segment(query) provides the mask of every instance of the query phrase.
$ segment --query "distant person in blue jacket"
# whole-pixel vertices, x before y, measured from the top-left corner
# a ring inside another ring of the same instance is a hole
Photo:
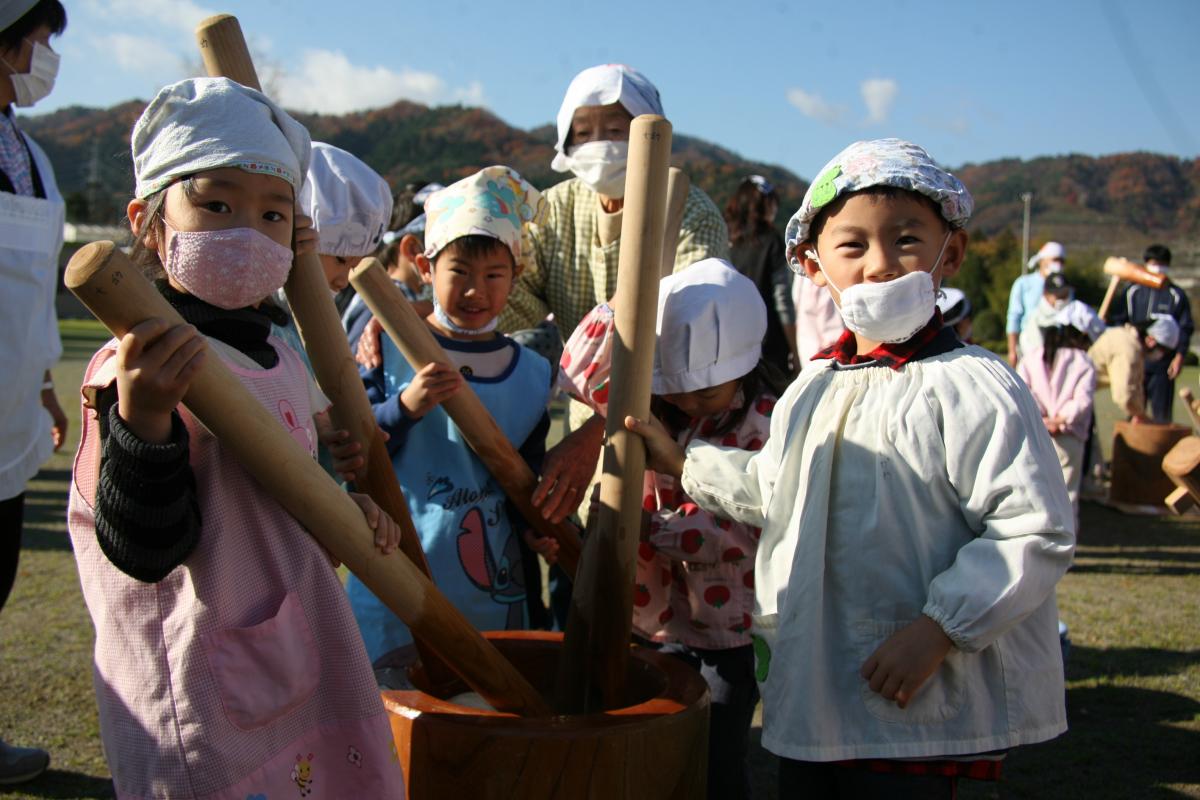
[[[1032,271],[1016,279],[1012,287],[1007,315],[1006,331],[1008,344],[1007,360],[1015,368],[1022,354],[1018,339],[1022,332],[1035,325],[1034,312],[1042,298],[1045,278],[1053,272],[1062,272],[1065,258],[1065,249],[1061,243],[1051,241],[1044,244],[1028,263],[1027,268]]]

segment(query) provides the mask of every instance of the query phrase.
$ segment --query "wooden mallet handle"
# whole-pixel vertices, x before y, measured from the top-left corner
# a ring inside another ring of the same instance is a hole
[[[666,220],[664,228],[661,276],[666,277],[674,272],[676,252],[681,229],[682,221],[690,188],[690,178],[680,168],[670,167],[668,172],[667,185]]]
[[[660,115],[641,115],[631,125],[615,305],[615,328],[600,503],[596,524],[587,541],[574,588],[559,675],[559,706],[568,711],[589,711],[597,689],[604,708],[615,708],[624,702],[632,621],[633,588],[638,544],[640,540],[646,451],[642,439],[624,428],[627,414],[643,420],[649,417],[659,287],[666,211],[667,178],[673,126]]]
[[[368,494],[402,528],[401,550],[427,577],[432,575],[404,496],[395,476],[382,434],[377,425],[331,295],[317,253],[307,253],[296,258],[285,289],[297,328],[310,359],[317,382],[332,404],[331,417],[336,428],[348,431],[352,442],[360,443],[364,464],[356,472],[355,487]],[[260,89],[256,72],[237,18],[224,13],[203,20],[195,31],[208,74],[229,78],[252,88]],[[417,637],[415,642],[432,689],[436,691],[450,682],[454,676]]]
[[[1098,315],[1101,320],[1106,322],[1109,309],[1120,283],[1120,277],[1113,275],[1111,278],[1102,301],[1098,310]]]
[[[414,631],[459,672],[468,684],[496,708],[524,715],[549,715],[549,706],[525,679],[485,640],[411,561],[398,553],[383,557],[374,547],[374,535],[357,505],[249,392],[214,354],[210,353],[184,396],[184,405],[229,449],[255,480]],[[64,280],[67,286],[117,338],[147,318],[158,317],[174,325],[185,322],[112,242],[97,242],[84,247],[71,258]]]
[[[559,543],[558,561],[569,576],[575,575],[583,543],[573,525],[565,523],[553,523],[545,519],[531,501],[538,478],[505,435],[468,383],[441,404],[459,429],[463,437],[518,509],[526,521],[541,535],[554,537]],[[350,281],[380,324],[414,370],[418,371],[431,362],[452,363],[431,332],[393,282],[377,259],[367,258],[350,272]]]
[[[237,18],[228,14],[217,14],[201,21],[195,32],[207,74],[214,77],[225,77],[256,90],[263,91]]]

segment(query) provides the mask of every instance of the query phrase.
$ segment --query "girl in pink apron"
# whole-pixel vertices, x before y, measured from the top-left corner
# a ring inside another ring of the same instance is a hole
[[[83,431],[72,482],[69,523],[84,595],[96,629],[94,678],[105,750],[119,797],[269,798],[298,797],[403,797],[402,777],[380,697],[338,577],[317,542],[249,476],[211,434],[179,403],[202,358],[220,358],[299,441],[315,453],[315,414],[328,406],[295,352],[270,335],[271,318],[261,301],[284,283],[291,266],[295,221],[294,198],[309,161],[310,143],[306,130],[261,94],[224,79],[189,79],[167,87],[152,101],[133,129],[132,142],[137,187],[127,212],[145,261],[166,269],[158,288],[190,325],[150,320],[101,348],[85,371]],[[377,543],[386,551],[395,546],[395,526],[366,500],[366,517],[376,520]],[[299,231],[297,246],[312,246],[312,231]]]

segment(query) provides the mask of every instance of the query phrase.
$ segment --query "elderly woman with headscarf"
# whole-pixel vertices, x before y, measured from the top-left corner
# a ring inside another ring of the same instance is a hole
[[[658,90],[642,73],[622,64],[606,64],[583,70],[570,83],[557,117],[557,143],[552,169],[575,175],[544,193],[550,211],[544,224],[531,227],[531,258],[510,296],[500,326],[505,332],[531,328],[553,313],[561,336],[568,336],[589,311],[615,294],[629,133],[634,116],[664,113]],[[581,405],[572,411],[572,434],[547,455],[541,488],[535,498],[547,515],[559,520],[576,509],[591,481],[600,450],[604,422]],[[728,258],[728,230],[717,207],[703,191],[693,185],[686,200],[676,252],[675,271],[708,257]]]

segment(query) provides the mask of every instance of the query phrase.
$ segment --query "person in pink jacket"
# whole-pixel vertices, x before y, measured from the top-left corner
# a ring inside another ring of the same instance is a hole
[[[1060,460],[1071,501],[1078,521],[1079,495],[1085,450],[1092,421],[1096,375],[1096,368],[1086,351],[1105,326],[1087,305],[1079,301],[1072,301],[1057,314],[1054,325],[1042,328],[1043,344],[1023,356],[1018,363],[1018,372],[1029,387],[1037,403]]]
[[[746,758],[751,720],[758,697],[750,629],[754,600],[754,565],[759,529],[718,517],[699,508],[683,490],[677,478],[646,471],[644,497],[645,518],[636,567],[633,628],[638,642],[675,656],[699,671],[709,684],[712,702],[709,741],[708,797],[746,798],[750,796]],[[721,259],[706,259],[662,280],[659,293],[658,338],[654,364],[652,409],[681,446],[696,440],[753,451],[761,449],[769,434],[771,411],[783,390],[784,376],[762,358],[762,344],[767,328],[767,309],[754,283]],[[612,338],[612,309],[602,305],[589,314],[568,341],[562,358],[559,385],[602,415],[606,415]]]

